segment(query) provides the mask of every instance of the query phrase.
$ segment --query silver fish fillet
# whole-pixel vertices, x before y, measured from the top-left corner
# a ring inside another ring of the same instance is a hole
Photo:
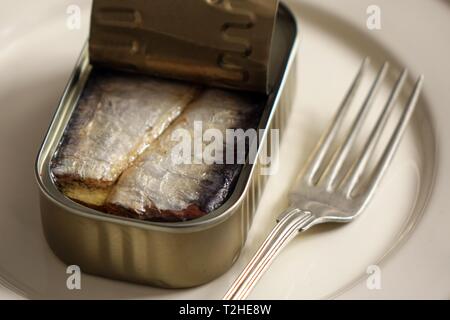
[[[238,164],[204,164],[178,164],[172,160],[172,150],[180,141],[175,139],[172,135],[177,129],[183,129],[193,135],[195,121],[201,122],[204,130],[213,128],[219,130],[225,138],[225,129],[246,129],[256,127],[259,116],[259,104],[249,97],[244,95],[222,90],[208,89],[199,96],[170,127],[166,132],[147,149],[131,167],[124,172],[111,192],[106,202],[106,206],[110,212],[115,214],[144,220],[161,221],[181,221],[193,219],[205,215],[222,205],[233,188],[242,166]],[[209,143],[202,142],[204,148]]]
[[[102,205],[109,191],[123,171],[177,118],[198,92],[198,88],[194,86],[142,76],[94,69],[72,117],[52,164],[52,172],[56,180],[67,196],[87,204],[98,206]]]

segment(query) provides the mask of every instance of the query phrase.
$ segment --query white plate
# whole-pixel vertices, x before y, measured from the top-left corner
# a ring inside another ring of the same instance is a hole
[[[23,7],[15,1],[6,0],[0,15],[0,71],[0,104],[2,111],[0,122],[0,164],[3,180],[0,190],[0,284],[0,298],[132,298],[219,299],[250,257],[274,223],[275,217],[285,204],[285,195],[294,174],[302,164],[337,106],[356,71],[363,55],[371,55],[377,65],[381,59],[389,59],[396,71],[400,65],[408,66],[414,75],[425,72],[426,84],[417,112],[393,163],[368,209],[356,222],[346,226],[318,228],[298,238],[282,253],[252,294],[251,298],[412,298],[450,298],[450,242],[448,229],[450,218],[445,211],[448,206],[447,194],[450,189],[450,149],[444,138],[449,138],[447,107],[449,99],[445,81],[450,71],[448,58],[450,46],[447,36],[450,29],[450,8],[446,2],[417,0],[377,1],[382,10],[382,30],[370,31],[365,28],[367,0],[340,0],[338,8],[333,1],[288,1],[301,20],[301,45],[298,70],[299,74],[298,91],[295,107],[281,152],[282,166],[278,175],[271,177],[257,213],[249,239],[240,259],[228,273],[208,285],[188,290],[162,290],[83,275],[81,291],[69,291],[66,287],[66,268],[48,248],[41,229],[36,186],[33,175],[34,159],[63,89],[87,34],[89,1],[74,1],[48,0]],[[71,31],[66,28],[66,9],[69,4],[78,4],[83,9],[82,30]],[[381,268],[382,290],[368,290],[365,283],[367,266],[374,264]],[[432,18],[422,21],[416,17],[425,15]]]

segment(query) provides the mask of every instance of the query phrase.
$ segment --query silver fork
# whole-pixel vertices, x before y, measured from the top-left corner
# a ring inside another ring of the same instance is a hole
[[[277,220],[277,224],[238,278],[234,282],[224,297],[223,300],[238,300],[245,299],[272,262],[285,246],[299,233],[321,223],[343,223],[352,221],[361,213],[369,201],[391,161],[416,105],[423,83],[423,76],[419,77],[389,141],[367,182],[363,182],[364,173],[388,119],[407,77],[407,69],[403,70],[396,83],[360,155],[350,168],[344,168],[347,159],[379,88],[384,80],[389,66],[387,62],[382,66],[378,73],[343,142],[332,155],[329,163],[325,160],[338,133],[369,62],[367,57],[363,62],[357,75],[329,127],[323,135],[290,193],[289,197],[290,207]]]

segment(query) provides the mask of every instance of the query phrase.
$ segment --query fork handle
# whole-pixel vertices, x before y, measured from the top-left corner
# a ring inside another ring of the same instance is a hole
[[[239,276],[234,282],[222,300],[243,300],[247,298],[253,288],[273,261],[287,244],[300,232],[310,227],[314,223],[314,218],[311,212],[301,210],[297,208],[290,208],[281,215],[277,224],[263,243],[254,256]]]

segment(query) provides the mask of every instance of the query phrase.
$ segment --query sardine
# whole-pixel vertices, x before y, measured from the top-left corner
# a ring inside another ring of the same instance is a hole
[[[191,104],[182,114],[136,161],[133,165],[124,172],[111,192],[106,202],[106,206],[110,213],[144,220],[159,221],[182,221],[197,218],[207,214],[222,205],[232,190],[243,165],[237,164],[195,162],[194,158],[199,156],[192,147],[192,164],[174,161],[173,148],[181,143],[178,139],[174,139],[174,132],[183,129],[193,137],[194,122],[201,123],[204,130],[213,128],[218,130],[225,138],[227,129],[243,129],[254,128],[259,120],[260,108],[260,103],[253,98],[244,94],[215,89],[208,89],[195,99]],[[208,141],[201,141],[202,147],[208,146]],[[226,146],[224,142],[222,152],[225,158]]]
[[[57,183],[68,197],[88,205],[101,206],[119,176],[180,114],[198,93],[198,88],[194,86],[172,81],[161,80],[145,76],[94,69],[71,119],[55,157],[52,162],[52,172]]]

